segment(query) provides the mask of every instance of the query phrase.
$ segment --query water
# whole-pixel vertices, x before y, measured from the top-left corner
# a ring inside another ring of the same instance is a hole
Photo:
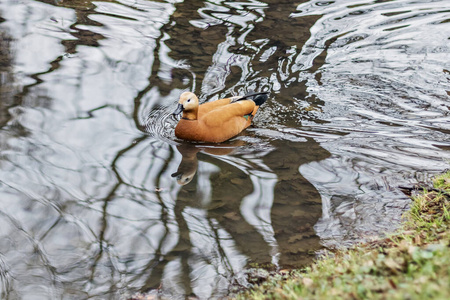
[[[278,269],[299,267],[310,262],[318,249],[348,245],[395,229],[410,201],[396,187],[416,183],[448,168],[450,141],[450,1],[382,1],[206,1],[61,1],[1,0],[0,7],[0,259],[1,299],[125,299],[139,290],[178,299],[190,295],[204,299],[225,296],[232,287],[247,285],[246,269],[256,266]],[[220,145],[191,145],[176,139],[173,132],[176,121],[170,115],[180,94],[187,89],[195,92],[202,102],[244,93],[249,90],[270,90],[270,99],[260,110],[253,126],[237,138]]]

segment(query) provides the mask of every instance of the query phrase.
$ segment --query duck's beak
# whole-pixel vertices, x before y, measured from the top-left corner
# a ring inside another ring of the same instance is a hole
[[[183,109],[184,109],[183,105],[179,103],[176,109],[173,113],[174,117],[176,115],[180,115],[178,114],[182,113]]]
[[[171,177],[176,177],[177,179],[181,178],[181,177],[183,173],[179,171],[176,172],[172,174],[171,173]]]

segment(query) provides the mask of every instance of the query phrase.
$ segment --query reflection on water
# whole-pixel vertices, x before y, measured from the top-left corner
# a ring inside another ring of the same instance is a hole
[[[309,263],[317,249],[344,245],[394,229],[409,202],[395,187],[421,180],[447,167],[449,140],[450,50],[448,45],[450,12],[449,1],[300,1],[191,1],[28,1],[0,1],[0,246],[1,298],[13,299],[96,298],[124,298],[138,291],[182,298],[189,294],[202,298],[226,296],[232,285],[247,286],[245,269],[257,265],[274,269],[299,267]],[[182,143],[173,136],[175,121],[169,116],[180,94],[187,89],[197,93],[201,102],[244,93],[249,90],[270,90],[272,96],[260,110],[253,126],[231,141],[218,145]]]
[[[219,144],[207,144],[201,143],[196,145],[191,143],[184,143],[177,146],[178,152],[182,155],[182,159],[180,163],[176,172],[171,175],[171,176],[176,178],[179,185],[185,185],[191,182],[195,175],[197,171],[198,165],[198,160],[197,155],[200,151],[214,155],[227,155],[233,153],[238,146],[243,146],[246,144],[241,140],[233,140],[230,142]]]

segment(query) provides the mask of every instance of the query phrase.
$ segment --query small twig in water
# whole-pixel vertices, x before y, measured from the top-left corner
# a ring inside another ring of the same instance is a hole
[[[417,191],[432,191],[440,193],[448,197],[450,197],[450,193],[442,189],[439,189],[431,187],[413,186],[414,187],[398,186],[399,189],[406,190],[410,192],[414,190]]]

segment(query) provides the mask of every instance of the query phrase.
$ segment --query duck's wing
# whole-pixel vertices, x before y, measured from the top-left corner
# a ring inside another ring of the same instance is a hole
[[[206,114],[215,109],[219,108],[219,107],[227,105],[231,103],[231,99],[229,98],[223,98],[225,99],[221,99],[209,102],[204,103],[199,106],[199,110],[198,113],[199,117],[202,115]]]
[[[207,127],[215,127],[228,126],[227,122],[233,122],[233,119],[237,117],[243,117],[252,113],[255,107],[255,103],[250,100],[243,100],[241,101],[222,106],[212,110],[199,118]]]
[[[268,98],[268,92],[251,92],[243,96],[235,97],[233,98],[233,102],[235,102],[243,100],[253,100],[256,104],[258,106],[262,105]]]

